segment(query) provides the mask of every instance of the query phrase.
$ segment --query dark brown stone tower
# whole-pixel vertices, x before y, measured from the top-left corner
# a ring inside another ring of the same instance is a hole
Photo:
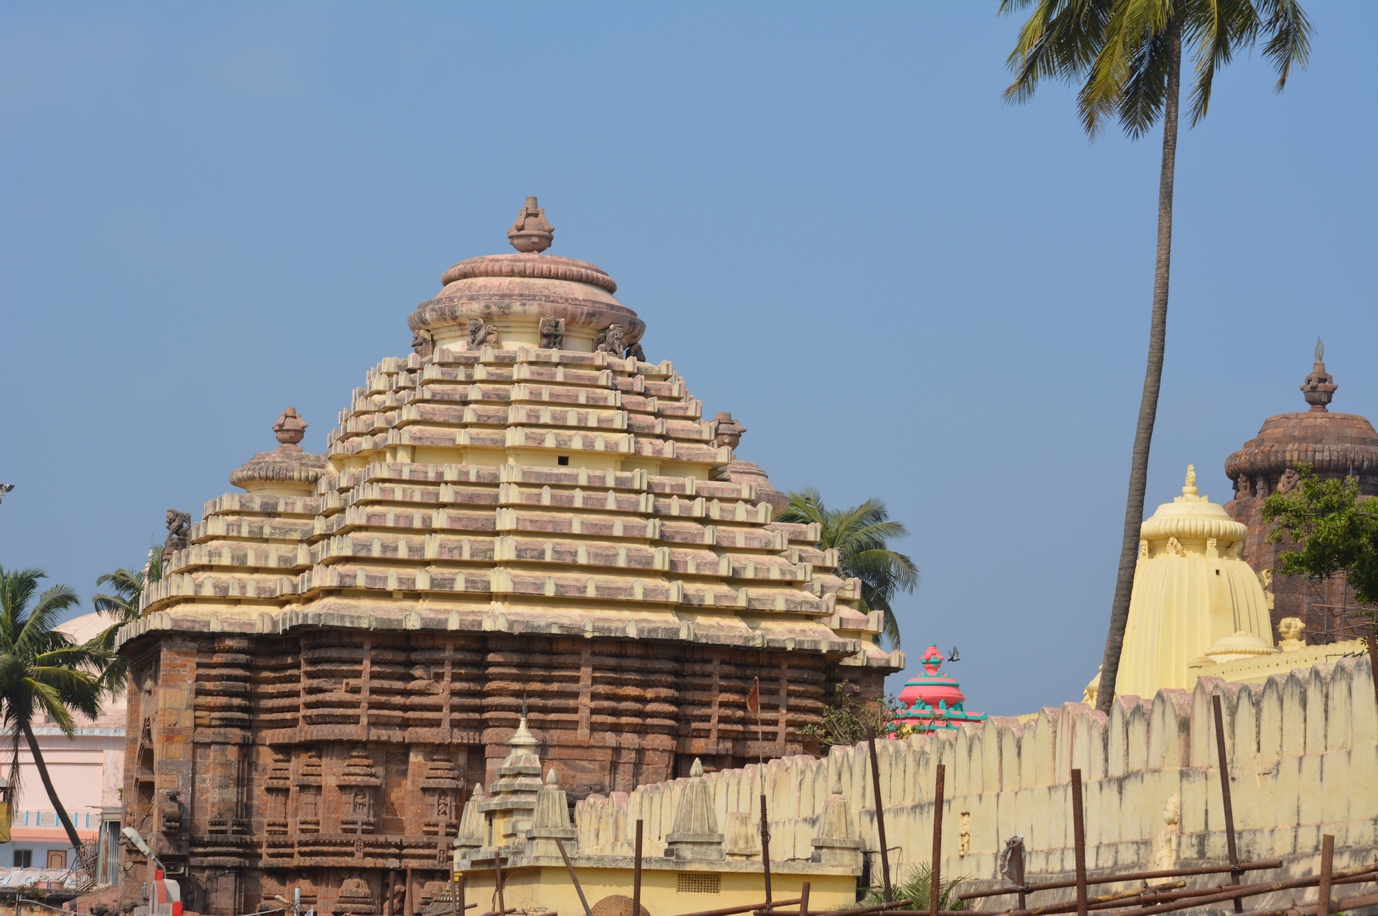
[[[1235,483],[1235,497],[1224,508],[1250,530],[1241,557],[1268,578],[1286,544],[1268,544],[1270,526],[1261,517],[1262,498],[1279,489],[1286,490],[1295,485],[1297,464],[1309,464],[1322,479],[1356,477],[1363,495],[1378,496],[1378,434],[1369,420],[1357,415],[1332,412],[1327,408],[1338,387],[1325,369],[1322,346],[1318,340],[1315,365],[1301,386],[1309,411],[1279,414],[1266,420],[1257,436],[1227,458],[1224,471]],[[1274,628],[1282,618],[1295,617],[1305,622],[1307,642],[1318,643],[1353,637],[1352,596],[1342,575],[1319,581],[1293,576],[1271,577],[1274,606],[1271,613]]]
[[[903,658],[878,649],[879,616],[858,611],[859,583],[836,576],[836,553],[818,550],[816,528],[771,521],[782,499],[758,466],[734,457],[744,427],[724,413],[709,421],[669,362],[650,363],[641,349],[645,323],[613,297],[617,284],[594,264],[543,254],[555,232],[532,197],[510,233],[517,253],[464,260],[445,273],[441,293],[412,312],[413,354],[384,360],[354,392],[322,456],[302,451],[303,423],[290,408],[275,428],[280,444],[232,473],[231,482],[246,491],[212,499],[146,595],[145,615],[121,634],[131,671],[124,816],[183,885],[187,910],[224,915],[272,908],[295,888],[319,914],[411,916],[445,881],[463,799],[496,777],[523,708],[543,760],[575,798],[685,775],[696,756],[715,769],[805,751],[804,727],[816,722],[833,686],[846,678],[874,697]],[[137,901],[147,862],[130,848],[121,893],[125,903]],[[763,743],[749,724],[744,701],[759,676]]]

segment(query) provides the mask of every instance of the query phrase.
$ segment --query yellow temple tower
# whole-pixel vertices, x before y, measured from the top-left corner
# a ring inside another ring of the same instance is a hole
[[[1161,506],[1142,524],[1139,556],[1117,682],[1117,694],[1151,697],[1162,688],[1192,689],[1202,664],[1212,664],[1276,653],[1271,636],[1268,600],[1257,573],[1240,558],[1248,529],[1198,492],[1194,467],[1189,465],[1181,497]]]

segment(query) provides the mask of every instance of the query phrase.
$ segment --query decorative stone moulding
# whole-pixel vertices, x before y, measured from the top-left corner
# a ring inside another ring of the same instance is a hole
[[[308,495],[314,492],[315,484],[326,471],[327,463],[323,456],[304,452],[300,446],[307,426],[292,407],[287,407],[272,428],[280,444],[275,450],[257,454],[229,476],[231,484],[260,495]]]
[[[1237,497],[1265,497],[1283,485],[1283,477],[1303,463],[1309,465],[1321,478],[1351,476],[1358,478],[1362,494],[1378,496],[1378,433],[1370,421],[1359,415],[1329,412],[1328,405],[1338,387],[1319,359],[1301,387],[1309,407],[1308,411],[1279,414],[1267,419],[1256,437],[1228,457],[1225,463],[1226,474],[1235,484]]]
[[[543,254],[554,232],[532,196],[508,236],[520,253],[479,257],[457,263],[442,274],[443,290],[434,298],[420,305],[408,319],[409,327],[436,348],[471,349],[469,323],[472,319],[492,328],[496,341],[483,334],[484,342],[493,347],[542,346],[542,320],[546,320],[545,342],[549,343],[556,328],[550,320],[563,322],[559,336],[563,349],[593,352],[595,339],[612,326],[621,326],[621,349],[636,347],[645,331],[645,323],[613,296],[618,286],[606,272],[589,262]]]

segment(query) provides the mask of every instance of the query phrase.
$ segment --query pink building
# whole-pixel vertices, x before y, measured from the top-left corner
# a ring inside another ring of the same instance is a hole
[[[123,774],[126,705],[123,695],[108,703],[96,721],[78,717],[76,734],[69,738],[47,719],[40,720],[34,730],[58,795],[84,841],[102,836],[102,824],[106,822],[105,837],[112,853],[118,836]],[[46,793],[27,747],[21,745],[19,792],[10,802],[13,814],[10,843],[0,844],[0,885],[12,886],[31,877],[39,881],[57,879],[75,862],[74,851]],[[58,627],[78,643],[89,640],[110,624],[110,618],[94,612],[76,618]],[[101,856],[113,862],[115,856]],[[103,873],[102,882],[110,879]]]

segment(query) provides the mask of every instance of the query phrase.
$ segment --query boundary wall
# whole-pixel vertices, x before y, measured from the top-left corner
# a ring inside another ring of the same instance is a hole
[[[1123,871],[1227,860],[1211,697],[1221,695],[1240,859],[1284,858],[1286,871],[1306,874],[1319,860],[1320,834],[1334,834],[1337,867],[1372,861],[1378,853],[1378,714],[1368,658],[1351,658],[1271,677],[1261,684],[1239,684],[1203,676],[1193,691],[1163,690],[1150,700],[1118,697],[1108,717],[1079,702],[1042,710],[1032,718],[995,718],[957,730],[878,743],[887,835],[893,872],[931,858],[935,764],[946,764],[942,874],[993,884],[1003,843],[1016,834],[1024,835],[1029,876],[1060,875],[1073,871],[1070,770],[1081,768],[1084,788],[1089,869]],[[707,775],[728,857],[760,858],[757,824],[762,775],[768,800],[772,862],[809,858],[823,806],[834,785],[839,783],[873,874],[879,857],[867,747],[834,748],[826,758],[792,757]],[[646,855],[660,855],[687,779],[581,800],[574,812],[580,855],[631,855],[635,820],[644,819]]]

